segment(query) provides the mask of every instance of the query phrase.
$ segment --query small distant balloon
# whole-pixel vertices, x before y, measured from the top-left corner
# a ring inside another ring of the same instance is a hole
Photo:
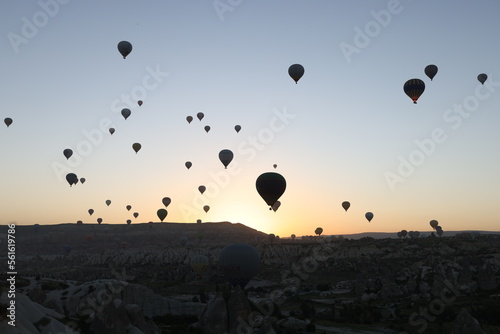
[[[130,42],[126,41],[120,41],[117,46],[118,50],[123,57],[123,59],[127,59],[125,58],[131,53],[132,49],[132,45]]]
[[[160,209],[157,211],[157,215],[161,222],[163,222],[163,221],[166,217],[168,213],[166,209]]]
[[[193,117],[191,116],[187,116],[186,119],[188,123],[191,123],[193,119]]]
[[[191,168],[192,164],[190,161],[188,161],[185,163],[185,167],[189,170]]]
[[[232,151],[228,149],[224,149],[219,152],[219,159],[226,169],[229,164],[233,159],[234,155]]]
[[[202,194],[205,192],[206,188],[205,186],[201,185],[198,187],[199,192]]]
[[[129,219],[125,222],[128,224],[131,224],[132,221]]]
[[[115,129],[114,128],[110,128],[109,131],[110,134],[112,135],[115,131]]]
[[[273,164],[274,169],[278,168],[277,167],[277,164]]]
[[[197,219],[197,223],[200,224],[202,223],[202,220],[201,219]]]
[[[80,181],[83,185],[86,181],[86,179],[84,178],[80,178]]]
[[[438,221],[436,220],[431,220],[429,223],[431,227],[432,227],[435,231],[438,226]]]
[[[136,218],[140,215],[139,214],[138,212],[134,212],[133,214],[134,218]]]
[[[132,207],[131,205],[127,205],[126,207],[127,211],[130,211]]]
[[[424,91],[425,89],[425,84],[422,80],[415,78],[409,80],[405,82],[403,89],[407,96],[411,98],[416,105],[417,101]]]
[[[372,221],[374,215],[373,214],[372,212],[368,212],[365,214],[365,218],[369,221],[367,222],[371,222],[371,219]]]
[[[89,209],[88,212],[90,216],[94,213],[94,210],[93,209]]]
[[[482,84],[484,84],[485,80],[486,81],[488,77],[486,74],[482,73],[477,76],[478,81]]]
[[[342,206],[347,213],[347,209],[348,210],[350,206],[350,202],[346,201],[344,201],[343,203],[342,201]]]
[[[171,203],[171,199],[169,197],[165,197],[162,199],[162,203],[166,206],[164,207],[169,207],[167,206]]]
[[[97,220],[98,224],[101,224],[103,220],[101,219],[103,218],[98,218]]]
[[[296,83],[297,84],[300,79],[303,75],[305,71],[303,66],[299,64],[294,64],[289,67],[288,72],[290,76]]]
[[[77,184],[78,180],[78,178],[76,174],[72,173],[68,173],[66,176],[66,178],[67,182],[70,184],[70,188],[73,184]]]
[[[234,127],[236,132],[239,133],[240,129],[241,131],[241,126],[239,125],[235,125],[235,127]]]
[[[211,127],[207,125],[207,126],[204,127],[205,131],[208,133],[210,131]]]
[[[140,143],[134,143],[132,146],[132,147],[136,154],[142,147]]]
[[[105,202],[108,207],[111,203],[111,199],[110,201],[109,199],[105,201]]]
[[[7,118],[4,119],[4,122],[8,128],[13,122],[12,118],[7,117]]]
[[[143,102],[142,100],[138,100],[138,102],[137,102],[139,106],[142,106]]]
[[[206,204],[203,208],[203,210],[207,213],[210,209],[211,208],[207,205]]]
[[[63,155],[67,158],[65,159],[69,159],[73,154],[73,151],[70,149],[64,149],[63,151]]]
[[[198,113],[197,114],[197,118],[201,121],[204,117],[204,113],[200,112]]]
[[[424,70],[425,74],[431,79],[432,82],[434,76],[437,74],[438,70],[437,66],[432,64],[427,66],[426,66]]]
[[[125,120],[131,115],[131,113],[130,109],[126,108],[125,108],[121,110],[121,113]]]

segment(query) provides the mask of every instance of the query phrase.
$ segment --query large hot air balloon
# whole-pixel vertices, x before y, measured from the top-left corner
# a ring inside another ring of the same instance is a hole
[[[118,49],[120,53],[123,57],[123,59],[127,59],[125,58],[131,53],[132,49],[132,45],[130,42],[126,41],[120,41],[117,46]]]
[[[105,201],[105,202],[108,207],[111,203],[111,199],[110,201],[109,199]]]
[[[432,81],[434,76],[437,74],[438,70],[437,66],[432,64],[425,67],[424,72],[431,80]]]
[[[485,80],[486,81],[488,77],[486,74],[482,73],[477,76],[478,81],[482,84],[484,84]]]
[[[64,149],[63,151],[63,155],[67,158],[65,159],[69,159],[73,154],[73,151],[70,149]]]
[[[12,118],[7,117],[7,118],[4,119],[4,122],[8,128],[12,123],[13,122]]]
[[[138,100],[138,102],[137,102],[139,106],[142,106],[143,102],[142,100]]]
[[[167,206],[171,203],[171,199],[169,197],[165,197],[162,199],[162,203],[166,206],[164,207],[169,207]]]
[[[367,222],[371,222],[371,219],[372,221],[374,215],[373,214],[372,212],[366,212],[365,214],[365,218],[369,221]]]
[[[207,205],[206,204],[203,208],[203,210],[207,213],[210,209],[211,208]]]
[[[232,151],[228,149],[224,149],[219,152],[219,159],[226,169],[229,164],[233,159],[234,156]]]
[[[429,224],[430,224],[431,228],[432,227],[435,231],[438,225],[438,221],[436,220],[431,220]]]
[[[300,78],[303,76],[304,72],[304,68],[302,65],[298,64],[294,64],[289,67],[288,72],[290,76],[296,83],[297,84]]]
[[[200,112],[197,113],[197,118],[201,121],[204,117],[204,113]]]
[[[121,110],[121,113],[125,120],[131,115],[131,113],[130,109],[126,108],[125,108]]]
[[[281,197],[284,192],[286,188],[286,182],[285,178],[281,175],[277,173],[273,172],[262,173],[257,179],[256,182],[256,187],[259,194],[265,201],[270,207]]]
[[[188,161],[185,163],[185,167],[189,170],[191,168],[192,164],[190,161]]]
[[[133,149],[136,153],[137,155],[137,153],[141,148],[142,147],[140,143],[134,143],[132,146]]]
[[[222,249],[219,255],[219,270],[226,278],[233,287],[238,285],[243,289],[253,277],[258,273],[260,266],[260,255],[256,248],[247,244],[231,244]]]
[[[115,129],[114,128],[110,128],[109,131],[110,134],[112,135],[115,131]]]
[[[205,186],[201,185],[198,187],[199,192],[202,194],[205,192],[206,188]]]
[[[126,207],[127,211],[130,211],[132,207],[131,205],[127,205]]]
[[[416,78],[406,81],[403,88],[405,93],[412,99],[416,105],[417,101],[425,89],[425,83],[421,80]]]
[[[350,206],[350,202],[346,201],[344,201],[343,203],[342,201],[342,206],[347,213],[347,209],[348,210]]]
[[[204,127],[205,131],[208,133],[210,131],[211,127],[207,125],[207,126]]]
[[[66,179],[67,181],[70,185],[71,187],[73,184],[77,184],[78,180],[78,178],[76,174],[72,173],[69,173],[66,175]]]
[[[234,127],[236,132],[239,133],[240,129],[241,131],[241,126],[239,125],[235,125],[235,127]]]
[[[168,213],[167,210],[162,208],[157,211],[157,215],[161,222],[163,222],[163,221],[166,217]]]
[[[199,254],[192,256],[190,263],[191,268],[192,268],[195,273],[201,275],[208,271],[209,267],[209,260],[207,256]]]
[[[186,119],[188,123],[191,123],[193,119],[193,117],[191,116],[187,116]]]
[[[93,209],[89,209],[88,212],[90,216],[94,213],[94,210]]]

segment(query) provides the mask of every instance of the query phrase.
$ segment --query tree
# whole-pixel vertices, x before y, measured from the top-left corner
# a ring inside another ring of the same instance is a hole
[[[323,230],[321,227],[317,227],[319,228],[316,228],[315,233],[316,234],[319,236],[322,234]]]

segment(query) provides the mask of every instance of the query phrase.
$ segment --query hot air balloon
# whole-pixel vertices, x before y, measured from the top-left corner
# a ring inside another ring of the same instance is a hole
[[[271,208],[273,204],[281,197],[284,192],[286,188],[286,182],[285,178],[281,175],[277,173],[273,172],[262,173],[257,179],[256,182],[256,188],[259,194]]]
[[[78,225],[84,224],[83,223],[83,221],[79,220],[75,223]]]
[[[187,116],[186,119],[188,123],[191,123],[193,119],[193,117],[191,116]]]
[[[139,106],[142,106],[143,102],[142,100],[138,100],[138,102],[137,102]]]
[[[427,66],[426,66],[424,70],[425,74],[431,79],[432,82],[434,76],[437,74],[438,70],[437,66],[432,64]]]
[[[371,222],[371,219],[372,221],[374,215],[372,215],[374,214],[370,212],[366,212],[365,214],[365,218],[369,221],[367,222]]]
[[[202,194],[205,192],[206,188],[205,186],[201,185],[198,187],[199,192]]]
[[[140,143],[134,143],[132,146],[133,149],[136,153],[137,155],[137,153],[141,148],[142,147]]]
[[[239,125],[235,125],[235,127],[234,128],[237,133],[239,133],[240,129],[241,131],[241,126]]]
[[[167,206],[171,203],[171,199],[169,197],[165,197],[162,199],[162,203],[166,206],[164,207],[169,207]]]
[[[342,206],[347,213],[347,209],[348,210],[350,206],[350,202],[346,201],[344,201],[343,203],[342,201]]]
[[[247,244],[230,244],[221,250],[219,257],[219,270],[226,278],[233,287],[238,285],[243,289],[248,283],[257,273],[260,267],[260,255],[256,248]]]
[[[271,209],[275,212],[277,211],[281,204],[281,202],[280,201],[276,201],[271,207]]]
[[[110,134],[112,135],[115,131],[115,129],[114,128],[110,128],[109,131]]]
[[[111,199],[110,201],[109,199],[105,201],[105,202],[108,207],[111,203]]]
[[[203,210],[207,213],[210,209],[211,208],[207,205],[206,204],[203,208]]]
[[[202,223],[202,220],[201,219],[197,219],[197,223],[200,224]]]
[[[200,112],[197,113],[197,118],[201,121],[204,117],[204,113]]]
[[[84,178],[80,178],[80,181],[83,185],[86,181],[86,179]]]
[[[277,164],[273,164],[274,169],[278,168],[277,167]]]
[[[69,159],[73,154],[73,151],[70,149],[64,149],[63,151],[63,155],[67,158],[65,159]]]
[[[66,175],[66,179],[67,181],[70,185],[70,188],[74,183],[75,185],[78,181],[78,178],[76,174],[72,173],[69,173]]]
[[[131,205],[127,205],[126,207],[127,211],[130,211],[132,207]]]
[[[131,115],[131,113],[130,109],[126,108],[125,108],[121,110],[121,113],[125,120]]]
[[[101,224],[103,220],[101,219],[103,218],[98,218],[97,220],[98,224]]]
[[[207,126],[204,127],[205,131],[208,133],[210,131],[211,127],[207,125]]]
[[[201,275],[208,271],[209,267],[209,258],[204,255],[198,254],[193,256],[192,257],[190,263],[191,268],[192,268],[195,273]]]
[[[94,210],[93,209],[89,209],[88,212],[90,216],[94,213]]]
[[[123,59],[127,59],[125,58],[131,53],[132,49],[132,45],[130,42],[126,41],[120,41],[117,46],[118,50],[123,57]]]
[[[166,209],[160,209],[157,211],[157,215],[159,219],[160,219],[162,223],[163,221],[166,217],[168,213]]]
[[[402,236],[405,237],[406,237],[407,233],[408,233],[407,230],[402,230],[401,233]]]
[[[185,163],[185,167],[189,170],[191,168],[192,164],[190,161],[188,161]]]
[[[219,152],[219,159],[226,169],[229,164],[233,159],[233,155],[234,156],[232,151],[228,149],[224,149]]]
[[[435,231],[438,225],[438,221],[436,220],[431,220],[429,224],[430,224],[431,228],[432,227]]]
[[[304,72],[304,68],[302,65],[298,64],[294,64],[289,67],[288,72],[290,76],[296,83],[297,84],[300,78],[303,76]]]
[[[134,212],[133,214],[134,218],[136,218],[140,215],[139,214],[138,212]]]
[[[125,222],[129,225],[129,223],[130,225],[132,221],[129,219]]]
[[[482,73],[477,76],[478,81],[482,84],[484,84],[485,80],[486,81],[488,77],[486,74]]]
[[[416,78],[406,81],[403,88],[405,93],[413,100],[414,104],[416,104],[418,99],[424,91],[425,89],[425,83],[421,80]]]
[[[8,117],[4,119],[4,122],[8,128],[12,123],[14,121],[10,118]]]
[[[441,226],[437,226],[436,229],[436,233],[437,233],[440,238],[443,234],[444,233],[442,228]]]

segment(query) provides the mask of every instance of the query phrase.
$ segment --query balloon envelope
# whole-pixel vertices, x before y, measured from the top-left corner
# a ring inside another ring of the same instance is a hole
[[[430,224],[430,226],[434,229],[436,229],[438,225],[438,221],[436,220],[431,220],[429,224]]]
[[[114,128],[110,128],[109,131],[110,134],[112,135],[115,131],[115,129]]]
[[[67,181],[70,185],[71,187],[74,183],[75,185],[78,181],[78,178],[76,174],[72,173],[68,173],[66,176],[66,179]]]
[[[139,106],[142,106],[143,102],[144,101],[140,100],[137,102]]]
[[[276,170],[277,167],[277,164],[273,164],[273,166]]]
[[[88,212],[90,216],[94,213],[94,210],[93,209],[89,209]]]
[[[241,131],[241,126],[239,125],[235,125],[235,127],[234,127],[236,132],[239,133],[240,129]]]
[[[221,162],[225,167],[226,168],[233,159],[234,156],[232,151],[228,149],[224,149],[219,152],[219,159]]]
[[[164,207],[169,207],[167,206],[171,203],[171,199],[169,197],[165,197],[162,199],[162,203],[166,206]]]
[[[127,205],[126,207],[127,211],[130,211],[132,207],[131,205]]]
[[[202,185],[198,187],[199,192],[202,194],[205,192],[206,188],[206,187]]]
[[[64,149],[63,151],[63,155],[68,159],[73,155],[73,151],[70,149]]]
[[[424,70],[425,74],[431,79],[432,82],[433,77],[437,74],[438,70],[437,66],[433,64],[426,66]]]
[[[4,122],[8,128],[12,123],[14,121],[10,118],[8,117],[4,119]]]
[[[185,167],[188,169],[190,169],[192,165],[193,164],[189,161],[188,160],[185,164]]]
[[[372,220],[374,215],[372,214],[374,213],[368,212],[365,214],[365,218],[370,222]]]
[[[204,255],[199,254],[195,255],[191,258],[190,265],[193,270],[196,274],[200,274],[200,275],[208,271],[209,267],[209,258]]]
[[[346,201],[344,201],[343,203],[342,201],[342,206],[346,212],[348,210],[350,206],[350,202]]]
[[[163,221],[166,217],[168,213],[166,209],[160,209],[157,211],[157,215],[160,220],[160,221],[164,222]]]
[[[131,115],[131,113],[130,109],[126,108],[122,109],[121,113],[125,120]]]
[[[238,285],[242,288],[244,288],[252,278],[258,273],[260,266],[260,255],[256,248],[247,244],[231,244],[222,249],[219,255],[219,270],[224,275],[231,285],[235,286]]]
[[[83,185],[85,183],[86,179],[84,178],[80,178],[80,181]]]
[[[187,116],[186,119],[188,123],[191,123],[193,119],[193,117],[191,116]]]
[[[131,53],[132,49],[132,45],[130,42],[126,41],[120,41],[117,46],[118,49],[120,53],[123,57],[123,59],[127,59],[125,58]]]
[[[139,214],[138,212],[134,212],[133,214],[134,218],[136,218],[140,215]]]
[[[204,127],[205,131],[208,133],[210,131],[211,127],[207,125],[207,126]]]
[[[478,81],[482,84],[485,84],[483,83],[487,80],[488,76],[486,74],[482,73],[483,74],[479,74],[477,77]]]
[[[407,96],[409,96],[416,105],[417,101],[424,91],[425,89],[425,84],[422,80],[415,78],[409,80],[405,82],[403,89]]]
[[[286,188],[286,182],[285,178],[281,175],[277,173],[273,172],[262,173],[257,179],[256,182],[256,188],[259,194],[271,208],[273,204],[281,197],[284,192]]]
[[[98,218],[97,220],[98,224],[101,224],[103,220],[101,219],[103,218]]]
[[[142,147],[140,143],[134,143],[132,146],[133,150],[137,153],[141,148]]]
[[[210,207],[207,205],[206,204],[203,208],[206,213],[210,210]]]
[[[204,114],[202,112],[198,112],[200,113],[197,113],[197,117],[200,121],[204,118]]]
[[[111,203],[111,200],[106,200],[105,202],[108,207]]]
[[[289,67],[288,72],[291,78],[297,83],[303,75],[305,70],[303,66],[299,64],[294,64]]]

